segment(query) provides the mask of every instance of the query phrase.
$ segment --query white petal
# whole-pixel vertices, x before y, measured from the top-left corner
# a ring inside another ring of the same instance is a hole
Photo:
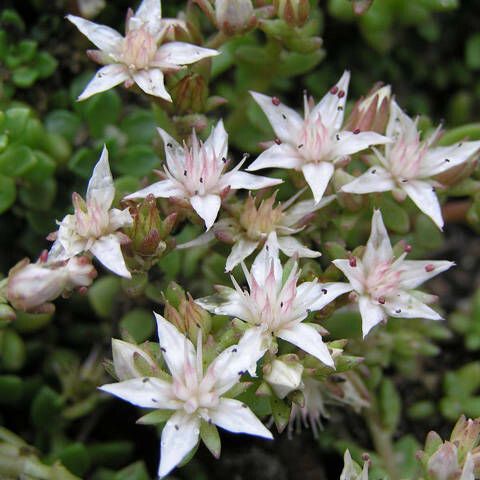
[[[472,454],[471,452],[468,452],[464,464],[462,471],[461,478],[460,476],[459,480],[475,480],[475,465]]]
[[[157,328],[160,346],[164,358],[173,377],[182,377],[186,364],[194,365],[196,360],[195,350],[193,345],[190,340],[176,329],[174,325],[169,322],[162,316],[154,312],[157,324]]]
[[[441,173],[465,162],[478,152],[480,148],[480,141],[475,141],[473,142],[461,142],[451,146],[434,148],[427,151],[422,163],[421,174],[430,177]]]
[[[127,278],[131,278],[131,274],[126,266],[124,258],[121,250],[119,238],[115,234],[111,234],[98,238],[93,244],[90,249],[93,255],[108,269],[120,276]]]
[[[393,257],[393,252],[388,234],[384,224],[380,210],[375,210],[372,217],[371,231],[362,260],[364,267],[367,271],[371,271],[378,263],[390,261]]]
[[[347,99],[350,76],[350,71],[345,71],[340,79],[337,83],[322,99],[312,111],[310,115],[315,117],[320,116],[321,119],[324,126],[332,130],[338,131],[340,128],[343,122],[346,100]],[[340,91],[344,92],[343,96],[337,96]],[[336,93],[332,93],[335,89],[336,86]]]
[[[254,99],[264,112],[268,119],[277,137],[283,142],[289,143],[293,145],[297,145],[301,130],[303,126],[304,122],[300,115],[294,110],[280,103],[281,104],[276,105],[277,102],[270,97],[256,92],[250,92]]]
[[[153,377],[147,377],[143,378],[135,378],[116,383],[103,385],[98,389],[116,396],[134,405],[144,408],[160,408],[171,409],[176,407],[177,402],[173,399],[172,386],[168,381]]]
[[[180,463],[198,443],[200,420],[197,415],[191,415],[179,410],[167,422],[163,430],[161,440],[161,455],[158,473],[159,477],[164,477]]]
[[[245,433],[269,439],[273,438],[271,433],[253,413],[246,405],[239,401],[233,399],[221,398],[218,407],[209,411],[211,420],[218,426],[228,431],[235,433]]]
[[[275,279],[279,282],[281,281],[283,269],[279,258],[277,237],[274,231],[270,233],[265,245],[255,259],[250,270],[252,275],[260,286],[264,286],[269,275],[273,264],[273,266]]]
[[[139,198],[144,198],[151,194],[158,198],[180,197],[184,197],[184,190],[180,188],[178,184],[173,181],[169,179],[167,179],[155,183],[145,188],[133,193],[126,196],[125,198],[126,200]]]
[[[226,131],[222,119],[217,124],[212,130],[209,136],[205,142],[205,147],[212,150],[212,155],[216,158],[220,160],[227,157],[228,147],[228,135]]]
[[[352,290],[352,286],[349,283],[335,282],[330,283],[318,284],[318,290],[320,290],[320,294],[310,306],[310,309],[313,311],[319,310],[323,308],[330,303],[339,296]],[[301,292],[300,288],[304,284],[301,284],[297,290],[297,295],[301,297]]]
[[[215,234],[213,230],[209,230],[208,232],[205,232],[194,239],[188,242],[183,243],[176,246],[177,249],[183,249],[195,247],[202,246],[206,245],[215,239]]]
[[[296,168],[300,168],[303,162],[302,158],[298,153],[296,149],[287,143],[283,143],[279,145],[275,144],[260,154],[257,158],[247,169],[249,171],[254,171],[266,168],[283,168],[287,169]]]
[[[364,284],[366,276],[362,262],[358,259],[356,259],[356,266],[351,266],[349,259],[337,259],[332,262],[335,266],[341,270],[347,278],[354,290],[359,293],[364,293]]]
[[[106,146],[104,145],[100,159],[95,166],[91,177],[88,184],[86,198],[87,204],[93,200],[106,211],[111,207],[115,194],[115,189],[112,176],[109,165],[108,156],[108,152]]]
[[[172,100],[170,95],[167,91],[164,84],[164,76],[162,70],[158,68],[153,68],[149,69],[146,69],[133,72],[133,77],[138,86],[146,93],[150,95],[159,97],[171,102]]]
[[[326,197],[323,197],[321,201],[317,203],[313,200],[308,200],[299,202],[295,204],[284,213],[282,220],[282,224],[289,227],[292,227],[306,216],[322,208],[330,203],[336,199],[335,195],[331,195]]]
[[[133,223],[133,219],[128,209],[121,210],[117,209],[111,209],[109,212],[109,225],[111,229],[116,230],[124,227],[129,226]]]
[[[385,309],[390,316],[400,318],[424,318],[434,320],[440,320],[442,318],[436,311],[406,292],[403,292],[395,296],[388,298],[384,306]]]
[[[278,241],[279,248],[286,256],[291,257],[297,255],[302,258],[316,258],[322,255],[320,252],[310,249],[301,244],[297,239],[291,236],[279,236]]]
[[[234,267],[240,263],[252,253],[253,253],[258,245],[259,241],[252,241],[245,238],[241,237],[234,245],[226,261],[225,271],[230,272]]]
[[[109,64],[98,70],[92,80],[87,85],[83,92],[79,95],[78,99],[79,101],[84,100],[94,95],[105,91],[118,85],[128,79],[129,75],[124,65],[120,64]]]
[[[246,304],[247,300],[240,293],[233,289],[228,287],[216,287],[220,289],[218,294],[197,299],[194,301],[203,308],[217,315],[224,315],[244,320],[248,320],[250,316],[250,312],[248,309]]]
[[[434,223],[442,230],[444,224],[440,204],[431,184],[427,182],[418,180],[411,180],[406,183],[402,184],[402,188],[422,212],[433,220]]]
[[[318,163],[308,163],[302,166],[302,171],[305,179],[312,191],[316,203],[320,202],[334,171],[334,167],[331,163],[323,162]]]
[[[190,198],[190,202],[193,208],[200,217],[204,220],[207,231],[212,227],[218,215],[220,208],[221,204],[221,200],[220,196],[211,194],[207,194],[202,196],[196,195]]]
[[[101,50],[107,53],[114,53],[118,51],[123,41],[123,37],[118,32],[107,26],[97,24],[77,16],[71,15],[67,15],[67,19],[75,25],[80,31],[84,35]]]
[[[162,24],[161,15],[162,17],[161,6],[161,0],[143,0],[138,8],[135,13],[135,17],[139,19],[142,23],[146,25],[149,32],[154,35],[160,31]],[[131,28],[131,24],[129,27]]]
[[[141,377],[142,375],[137,369],[134,361],[136,356],[140,356],[143,360],[153,368],[155,368],[155,364],[151,358],[141,349],[135,345],[118,339],[112,339],[112,351],[115,374],[119,380],[125,380],[133,378]]]
[[[245,172],[236,170],[238,171],[229,172],[222,176],[221,183],[222,185],[229,186],[234,190],[239,189],[246,189],[253,190],[265,188],[280,184],[284,180],[271,178],[263,176],[255,175]]]
[[[371,298],[364,296],[359,297],[359,308],[362,319],[362,326],[363,338],[367,335],[372,328],[381,322],[386,319],[386,315],[382,307],[369,299]]]
[[[384,144],[391,142],[389,138],[374,132],[361,132],[357,134],[348,131],[344,131],[339,134],[340,140],[336,141],[335,140],[333,152],[335,157],[340,157],[354,154],[368,148],[373,145]]]
[[[334,367],[334,362],[329,351],[320,334],[314,327],[303,323],[300,323],[292,327],[280,330],[276,336],[295,345],[304,351],[315,357],[328,366]]]
[[[413,289],[437,275],[447,270],[456,264],[449,261],[441,261],[429,260],[425,261],[411,260],[404,260],[401,264],[399,268],[401,272],[401,275],[399,283],[401,287],[408,290]]]
[[[394,189],[396,185],[390,173],[381,167],[376,166],[370,168],[363,174],[351,182],[343,186],[341,190],[348,193],[361,194],[376,192],[381,192],[390,191]]]
[[[418,135],[418,131],[414,120],[404,113],[395,100],[391,100],[389,122],[386,129],[386,135],[395,140],[400,136],[403,136],[408,143],[415,141]]]
[[[170,42],[162,45],[157,52],[156,58],[163,62],[175,65],[185,65],[194,63],[202,59],[218,55],[221,53],[216,50],[201,47],[193,44],[181,42]]]
[[[183,147],[167,132],[161,128],[157,128],[158,132],[162,138],[164,146],[166,161],[168,169],[172,175],[176,178],[182,178],[185,167],[185,151]]]

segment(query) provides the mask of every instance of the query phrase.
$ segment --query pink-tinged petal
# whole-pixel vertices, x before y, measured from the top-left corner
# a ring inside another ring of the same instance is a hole
[[[310,249],[306,247],[299,241],[295,238],[290,236],[282,236],[278,238],[278,242],[279,248],[286,256],[291,257],[297,255],[301,258],[316,258],[322,255],[320,252]]]
[[[277,137],[283,142],[289,143],[293,145],[297,145],[304,122],[300,115],[294,110],[280,103],[274,98],[255,92],[250,92],[254,99],[264,112],[268,119]]]
[[[334,172],[334,168],[331,163],[323,162],[318,163],[308,163],[302,166],[302,171],[305,179],[312,191],[316,203],[320,202],[331,178]]]
[[[111,209],[109,212],[109,225],[111,229],[116,230],[124,227],[129,226],[133,223],[133,219],[128,209],[121,210],[117,209]]]
[[[233,289],[228,287],[216,287],[220,289],[217,294],[197,299],[194,301],[203,308],[217,315],[224,315],[239,319],[246,320],[251,316],[250,312],[247,307],[247,301],[240,293]]]
[[[185,193],[183,189],[179,187],[177,183],[169,179],[167,179],[155,183],[145,188],[133,193],[126,196],[125,200],[140,198],[145,198],[151,194],[158,198],[180,197],[184,197]]]
[[[392,142],[389,138],[374,132],[360,132],[357,134],[348,131],[344,131],[337,135],[339,140],[334,142],[332,152],[335,157],[341,157],[354,154],[368,148],[373,145],[385,144]]]
[[[335,195],[329,195],[328,197],[324,197],[317,203],[313,200],[306,200],[297,203],[287,210],[283,215],[282,220],[282,224],[288,227],[292,227],[301,220],[308,215],[319,210],[335,200]]]
[[[364,194],[374,192],[384,192],[393,190],[396,185],[390,173],[381,167],[376,166],[370,168],[363,174],[351,182],[343,186],[341,189],[344,192],[358,194]]]
[[[383,221],[382,215],[380,210],[375,210],[372,217],[371,231],[362,260],[364,268],[369,271],[379,263],[391,261],[393,258],[393,252],[388,234]]]
[[[164,477],[174,469],[196,446],[199,440],[200,417],[195,414],[192,415],[180,410],[170,417],[163,430],[161,440],[161,444],[160,463],[158,471],[159,477]]]
[[[84,100],[98,93],[103,92],[112,88],[127,80],[129,77],[126,67],[122,64],[110,64],[101,68],[95,75],[78,98],[78,102]]]
[[[234,267],[242,262],[246,258],[255,251],[258,245],[259,241],[252,241],[245,238],[241,237],[234,245],[226,261],[225,271],[230,272]]]
[[[228,135],[224,127],[223,121],[221,119],[217,124],[212,130],[209,136],[205,142],[205,147],[213,152],[214,157],[221,161],[227,157],[228,147]]]
[[[181,42],[170,42],[162,45],[157,52],[156,57],[159,61],[175,65],[186,65],[191,64],[208,57],[219,55],[221,52],[211,49],[201,47],[193,44]]]
[[[271,433],[253,413],[246,405],[239,401],[234,399],[221,398],[219,404],[216,408],[209,411],[210,417],[214,424],[228,431],[235,433],[244,433],[270,439],[274,438]]]
[[[334,300],[341,295],[349,292],[352,290],[352,286],[348,283],[336,282],[330,283],[318,284],[315,290],[318,294],[311,304],[309,308],[313,311],[321,310],[323,308]],[[297,289],[297,296],[301,297],[301,288],[303,284],[301,284]]]
[[[260,154],[257,158],[247,169],[249,171],[254,171],[266,168],[275,168],[296,169],[300,168],[303,162],[302,158],[296,149],[287,143],[283,143],[279,145],[275,144]]]
[[[264,246],[253,262],[251,269],[251,274],[260,286],[265,286],[267,279],[270,274],[273,265],[274,276],[276,280],[281,281],[283,269],[279,258],[277,237],[275,232],[271,232]]]
[[[381,306],[373,302],[370,298],[365,296],[361,296],[358,301],[359,307],[360,312],[362,320],[362,332],[364,337],[369,333],[372,328],[386,319],[386,314]]]
[[[176,246],[177,249],[183,249],[204,246],[208,244],[215,239],[215,234],[213,230],[209,230],[211,231],[205,232],[196,238],[190,241]]]
[[[119,238],[115,234],[111,234],[99,238],[94,242],[90,249],[91,253],[108,269],[118,275],[127,278],[131,278],[131,274],[126,265],[121,249]]]
[[[364,268],[362,262],[357,258],[355,266],[352,266],[350,260],[346,259],[338,259],[331,262],[338,268],[339,268],[346,277],[355,291],[361,294],[364,292],[364,283],[366,278]]]
[[[241,189],[255,190],[269,187],[283,183],[283,180],[261,176],[237,170],[237,171],[228,172],[221,178],[220,185],[223,186],[230,186],[232,190]]]
[[[130,403],[143,408],[148,408],[175,409],[177,406],[177,401],[173,400],[172,389],[172,385],[167,381],[154,377],[146,377],[142,378],[135,378],[116,383],[108,384],[99,387],[100,390],[109,393]]]
[[[304,323],[300,323],[295,326],[283,329],[277,332],[276,336],[295,345],[304,351],[315,357],[326,365],[334,368],[334,362],[327,346],[323,341],[322,337],[318,331],[313,327]]]
[[[390,316],[398,318],[422,318],[434,320],[441,320],[442,318],[436,311],[406,292],[402,292],[392,297],[389,297],[383,307]]]
[[[220,209],[221,203],[221,199],[219,195],[208,194],[203,196],[197,195],[190,198],[190,202],[193,208],[200,217],[204,220],[207,231],[212,227],[218,215]]]
[[[180,178],[183,174],[185,167],[185,151],[183,147],[169,134],[164,130],[158,127],[158,132],[162,138],[164,146],[166,161],[168,169],[172,175],[176,178]]]
[[[462,471],[462,473],[459,479],[460,480],[475,480],[475,463],[473,459],[473,456],[471,452],[468,452],[464,464]]]
[[[454,262],[446,261],[426,260],[428,261],[408,260],[404,260],[401,264],[399,268],[401,272],[400,279],[400,286],[405,289],[409,290],[414,289],[423,283],[454,266]]]
[[[135,360],[137,356],[141,357],[153,370],[156,366],[150,356],[137,346],[121,340],[116,339],[112,339],[112,352],[114,369],[116,377],[121,381],[129,379],[141,377],[142,375],[136,367]]]
[[[402,188],[410,198],[424,214],[431,218],[433,222],[437,225],[440,230],[442,230],[444,223],[440,205],[437,197],[431,184],[425,181],[416,180],[412,180],[402,184]]]
[[[84,35],[101,50],[108,53],[115,53],[120,49],[123,38],[117,31],[107,26],[97,24],[77,16],[71,15],[67,15],[67,19],[75,25],[80,31]]]
[[[164,358],[173,377],[182,377],[186,364],[194,365],[196,360],[195,350],[191,341],[184,335],[177,330],[174,325],[169,322],[162,316],[154,312],[156,320],[160,347]]]
[[[402,136],[408,144],[417,140],[418,132],[416,122],[406,115],[396,102],[395,100],[391,100],[389,122],[386,129],[386,135],[394,140],[401,136]]]
[[[135,13],[135,17],[141,21],[141,23],[146,25],[149,32],[154,35],[158,33],[162,27],[162,23],[161,0],[143,0],[138,8]],[[131,25],[128,26],[131,28]]]
[[[87,204],[93,201],[104,210],[108,210],[111,206],[115,195],[115,189],[108,159],[108,152],[106,146],[104,145],[100,158],[93,170],[93,172],[88,184],[86,198]]]
[[[346,101],[348,93],[348,89],[350,77],[350,71],[345,71],[340,79],[337,83],[322,99],[312,111],[310,114],[311,117],[320,117],[324,126],[332,130],[338,131],[343,123],[344,114]]]
[[[133,76],[134,80],[141,89],[146,93],[150,95],[159,97],[171,102],[172,100],[170,95],[167,91],[164,84],[164,76],[162,70],[158,68],[153,68],[151,69],[146,69],[133,72]]]
[[[420,176],[431,177],[436,175],[462,164],[477,154],[480,148],[480,141],[476,141],[472,142],[462,142],[446,147],[439,147],[428,150],[423,160],[420,172]]]

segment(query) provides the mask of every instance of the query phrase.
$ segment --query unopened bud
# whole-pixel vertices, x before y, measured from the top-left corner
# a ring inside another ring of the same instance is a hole
[[[139,347],[130,343],[116,339],[112,339],[112,350],[114,370],[119,381],[145,376],[149,376],[156,368],[156,364],[149,354],[148,354]],[[140,368],[144,364],[149,367],[146,369]],[[142,358],[142,362],[139,361],[138,357]]]
[[[274,360],[264,368],[264,379],[268,382],[278,398],[283,399],[291,392],[300,388],[302,384],[303,367],[296,356],[285,356],[284,358],[280,357]]]
[[[177,115],[182,115],[186,113],[200,113],[204,111],[208,94],[208,87],[204,77],[196,73],[192,73],[183,77],[182,79],[171,88],[171,92]]]
[[[310,11],[310,4],[309,0],[274,0],[273,3],[277,13],[278,17],[282,19],[291,26],[300,27],[304,25],[308,18]]]
[[[187,294],[187,299],[180,303],[179,312],[184,317],[186,332],[192,341],[196,341],[200,329],[202,332],[202,337],[206,338],[210,332],[211,326],[211,318],[210,314],[196,303],[193,299],[190,294]]]
[[[256,23],[256,19],[253,6],[251,0],[215,0],[215,13],[217,28],[224,33],[228,35],[232,35],[244,32],[254,27]]]

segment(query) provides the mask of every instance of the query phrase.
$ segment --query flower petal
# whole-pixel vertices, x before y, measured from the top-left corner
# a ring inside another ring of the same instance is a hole
[[[302,166],[302,171],[305,179],[312,191],[316,203],[320,202],[334,171],[334,167],[331,163],[323,162],[318,163],[308,163]]]
[[[148,365],[155,369],[155,364],[149,355],[135,345],[118,339],[112,339],[112,351],[114,368],[117,378],[122,381],[128,379],[141,377],[142,375],[135,366],[135,357],[140,356]]]
[[[338,297],[352,290],[352,286],[348,283],[336,282],[317,284],[319,293],[318,297],[311,303],[310,308],[313,312],[321,309]],[[297,295],[301,297],[301,291],[300,287],[305,284],[301,284],[297,289]]]
[[[338,134],[339,140],[334,143],[333,156],[340,157],[354,154],[368,148],[373,145],[384,144],[392,142],[389,138],[374,132],[360,132],[357,134],[348,131],[344,131]]]
[[[90,249],[93,255],[108,269],[120,276],[127,278],[131,278],[131,274],[127,267],[121,250],[119,238],[115,234],[111,234],[99,238],[94,242]]]
[[[223,120],[219,120],[217,124],[212,130],[209,136],[205,142],[204,146],[212,151],[212,156],[216,158],[221,161],[227,157],[228,149],[228,135],[224,127]]]
[[[355,267],[350,264],[350,260],[346,259],[338,259],[333,261],[334,265],[341,270],[348,280],[355,291],[361,294],[364,292],[364,287],[365,273],[364,268],[362,262],[357,258]]]
[[[148,31],[153,35],[156,35],[160,31],[162,24],[161,0],[143,0],[138,8],[135,13],[135,18],[141,20],[141,23],[147,26]],[[129,25],[129,28],[132,28],[132,25]]]
[[[389,122],[386,129],[386,135],[395,140],[401,136],[402,136],[408,144],[417,140],[418,132],[416,122],[403,112],[395,100],[391,100]]]
[[[326,197],[323,197],[321,201],[317,203],[313,200],[308,200],[299,202],[295,204],[285,212],[282,218],[282,224],[288,227],[292,227],[296,224],[306,216],[322,208],[330,203],[336,199],[335,195],[331,195]]]
[[[106,211],[111,207],[115,194],[115,189],[108,159],[108,151],[105,145],[104,145],[100,159],[95,166],[91,177],[88,184],[86,198],[87,204],[93,201]]]
[[[177,406],[177,401],[171,399],[174,398],[172,391],[172,385],[167,381],[154,377],[145,377],[143,378],[136,378],[125,380],[120,382],[103,385],[98,389],[116,396],[134,405],[144,408],[154,408],[175,409]]]
[[[299,241],[295,238],[291,236],[280,236],[278,239],[279,248],[286,256],[291,257],[295,255],[302,258],[316,258],[322,255],[320,252],[310,249],[306,247]]]
[[[162,45],[158,50],[155,58],[163,62],[175,65],[186,65],[194,63],[202,59],[218,55],[222,53],[216,50],[205,48],[193,44],[181,42],[169,42]]]
[[[358,303],[360,312],[362,319],[362,329],[363,337],[365,337],[373,327],[386,319],[386,314],[381,306],[373,302],[369,297],[365,296],[360,296]]]
[[[380,210],[375,210],[372,217],[371,231],[362,260],[364,268],[368,271],[371,271],[379,263],[391,261],[393,258],[393,252],[388,234],[383,221],[382,215]]]
[[[253,190],[265,188],[280,184],[284,180],[271,178],[263,176],[255,175],[245,172],[236,170],[238,171],[227,172],[221,179],[221,186],[230,186],[232,190],[241,189],[246,189]]]
[[[119,49],[124,38],[116,31],[108,26],[100,25],[77,16],[71,15],[67,15],[67,19],[75,25],[80,31],[84,35],[101,50],[108,53],[116,53]]]
[[[427,151],[422,163],[421,171],[420,173],[429,177],[439,174],[465,162],[474,156],[480,150],[480,141],[476,141],[472,142],[461,142],[450,146],[433,148]]]
[[[327,346],[323,341],[322,337],[316,329],[310,325],[303,323],[298,323],[297,325],[287,328],[281,330],[276,333],[276,336],[295,345],[304,351],[315,357],[326,365],[334,368],[334,362]]]
[[[172,100],[170,95],[167,91],[164,84],[164,75],[161,69],[157,68],[153,68],[149,69],[146,69],[133,72],[133,77],[138,86],[146,93],[150,95],[159,97],[171,102]]]
[[[190,202],[193,208],[200,217],[204,220],[207,231],[212,227],[218,215],[220,209],[221,203],[221,199],[219,195],[208,194],[203,196],[197,195],[190,198]]]
[[[238,318],[244,320],[248,320],[250,316],[250,312],[247,307],[246,302],[247,301],[240,293],[233,289],[228,287],[216,287],[220,290],[218,294],[196,299],[195,302],[205,309],[217,315],[226,315],[234,318]]]
[[[180,463],[197,444],[199,439],[199,434],[200,418],[196,415],[191,415],[180,410],[170,417],[163,430],[161,440],[161,454],[158,472],[159,477],[164,477]]]
[[[250,92],[254,99],[264,112],[268,119],[277,137],[282,141],[293,145],[297,145],[298,141],[304,122],[301,116],[294,110],[280,103],[268,96],[252,91]]]
[[[442,318],[436,311],[406,292],[403,292],[395,296],[388,298],[384,306],[389,316],[400,318],[424,318],[434,320],[441,320]]]
[[[154,312],[157,324],[157,328],[160,346],[164,358],[173,377],[182,377],[186,364],[194,365],[196,360],[195,350],[191,341],[184,335],[177,330],[174,325],[169,322],[162,316]]]
[[[124,227],[129,226],[133,223],[133,219],[128,209],[121,210],[117,209],[111,209],[109,212],[109,225],[111,229],[116,230]]]
[[[186,242],[182,244],[176,245],[176,249],[183,249],[197,247],[206,245],[215,239],[215,234],[213,230],[209,230],[208,232],[205,232],[194,239],[190,241]]]
[[[257,247],[259,243],[258,241],[252,241],[245,238],[241,237],[234,245],[226,261],[225,271],[230,272],[235,266],[239,264],[252,253],[254,252]]]
[[[279,282],[281,281],[283,269],[279,258],[277,237],[275,232],[271,232],[264,246],[253,262],[251,269],[251,274],[260,286],[264,286],[269,275],[273,265],[274,275],[275,279]]]
[[[218,426],[228,431],[235,433],[245,433],[269,439],[273,438],[271,433],[253,413],[246,405],[239,401],[234,399],[221,398],[219,404],[216,408],[209,411],[211,420]]]
[[[93,78],[79,96],[78,101],[84,100],[94,95],[105,91],[118,85],[128,79],[129,75],[126,68],[123,64],[109,64],[98,70]]]
[[[176,178],[180,178],[183,174],[185,167],[185,151],[183,147],[167,132],[161,128],[157,128],[158,132],[162,138],[164,144],[165,156],[168,169],[172,175]]]
[[[391,174],[381,167],[377,166],[370,168],[363,174],[351,182],[343,186],[341,189],[344,192],[358,194],[362,194],[374,192],[384,192],[393,190],[396,185]]]
[[[416,180],[412,180],[402,185],[402,188],[422,212],[433,220],[440,230],[442,230],[444,223],[439,202],[431,184],[425,181]]]
[[[302,158],[298,153],[296,149],[287,143],[283,143],[279,145],[275,144],[260,154],[257,158],[246,170],[250,171],[254,171],[266,168],[283,168],[287,169],[296,168],[300,168],[303,162]]]
[[[124,199],[127,200],[139,198],[145,198],[151,194],[158,198],[181,197],[185,197],[184,191],[177,183],[169,179],[165,179],[167,180],[162,180],[131,194],[127,195]]]
[[[455,265],[454,262],[429,260],[425,261],[411,260],[405,260],[401,263],[400,268],[401,274],[399,283],[402,288],[410,290],[415,288],[437,275],[447,270]]]

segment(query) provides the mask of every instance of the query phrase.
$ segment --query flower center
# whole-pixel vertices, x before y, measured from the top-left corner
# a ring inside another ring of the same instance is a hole
[[[308,117],[305,122],[301,133],[299,143],[296,147],[300,155],[308,162],[319,162],[325,160],[329,155],[332,142],[329,130],[323,123],[318,115],[316,119]]]
[[[81,237],[88,238],[98,238],[108,233],[110,224],[109,212],[103,208],[94,200],[86,204],[86,211],[81,208],[75,208],[76,233]]]
[[[123,62],[131,69],[136,70],[148,68],[156,53],[157,47],[155,38],[149,33],[145,27],[140,27],[140,28],[130,30],[125,37],[123,45],[122,58]]]
[[[400,272],[392,267],[392,263],[389,261],[379,263],[369,272],[365,282],[365,289],[372,297],[378,300],[384,299],[384,300],[394,295],[398,289],[398,283],[400,279]]]
[[[413,179],[417,177],[422,163],[423,158],[427,150],[426,146],[421,144],[420,140],[418,138],[413,141],[408,141],[404,138],[400,138],[394,145],[389,154],[389,162],[391,166],[391,172],[396,179],[400,182],[407,180]]]

